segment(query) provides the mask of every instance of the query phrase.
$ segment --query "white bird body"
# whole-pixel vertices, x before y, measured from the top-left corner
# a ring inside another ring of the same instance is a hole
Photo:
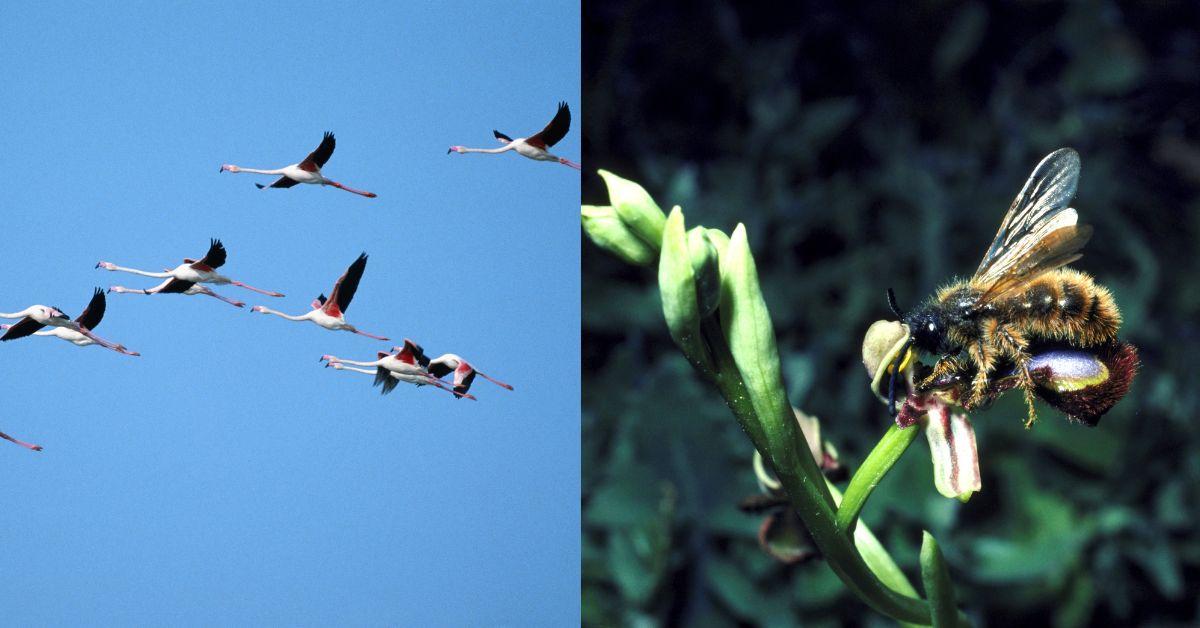
[[[251,312],[270,314],[292,321],[308,321],[326,329],[336,331],[343,330],[387,342],[388,338],[367,333],[346,322],[344,313],[348,308],[356,292],[367,263],[367,255],[363,252],[337,281],[328,298],[322,294],[312,302],[310,311],[300,315],[290,315],[261,306],[253,306]]]
[[[580,165],[567,159],[552,154],[547,150],[563,138],[567,133],[570,123],[570,113],[566,103],[560,103],[555,116],[541,132],[529,137],[511,138],[495,129],[493,135],[505,146],[500,148],[490,149],[470,148],[462,146],[451,146],[448,151],[461,154],[474,153],[496,154],[512,151],[529,159],[561,163],[577,170],[581,169]]]
[[[335,139],[332,133],[326,132],[320,145],[302,161],[277,169],[262,169],[246,168],[229,164],[222,165],[219,172],[243,173],[274,175],[280,175],[281,178],[269,185],[254,184],[260,189],[293,187],[296,183],[327,185],[369,198],[376,198],[375,193],[354,189],[325,177],[320,170],[332,155],[336,145]]]
[[[10,313],[0,313],[0,318],[21,318],[19,322],[13,325],[0,325],[0,329],[4,330],[4,334],[0,337],[0,341],[9,341],[32,335],[45,336],[55,336],[78,346],[98,345],[126,355],[139,356],[137,352],[129,351],[124,345],[113,343],[96,336],[92,330],[97,327],[103,318],[106,308],[106,299],[102,289],[96,288],[88,305],[76,319],[72,320],[59,309],[40,305],[31,306],[20,312]]]
[[[233,285],[273,297],[284,297],[282,293],[260,289],[220,274],[215,270],[225,264],[227,253],[220,239],[211,239],[209,249],[205,256],[199,260],[185,259],[183,263],[174,268],[160,272],[153,272],[118,266],[110,262],[103,261],[96,263],[96,268],[158,278],[168,278],[189,284],[206,283],[216,285]],[[203,290],[192,290],[184,291],[180,285],[171,286],[169,281],[149,291],[181,292],[187,294],[204,294]],[[137,290],[124,290],[134,292]]]

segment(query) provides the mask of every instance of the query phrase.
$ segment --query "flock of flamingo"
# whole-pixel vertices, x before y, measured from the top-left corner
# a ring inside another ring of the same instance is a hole
[[[206,295],[242,309],[246,303],[223,296],[202,284],[231,285],[271,297],[284,297],[284,293],[259,289],[216,272],[227,262],[227,251],[219,239],[212,239],[206,255],[199,259],[185,258],[182,264],[159,273],[120,266],[100,260],[94,268],[164,279],[158,285],[144,289],[112,285],[107,292],[96,287],[88,304],[74,319],[59,308],[35,304],[15,313],[0,312],[0,319],[19,319],[16,323],[0,325],[0,343],[32,336],[53,336],[81,347],[96,345],[129,356],[141,356],[124,345],[103,339],[94,333],[106,313],[106,293],[150,295],[161,294]],[[373,386],[381,386],[381,394],[389,394],[400,382],[443,390],[458,398],[476,399],[469,391],[476,375],[510,391],[514,387],[482,373],[458,354],[447,353],[431,360],[420,345],[405,337],[402,346],[393,346],[389,352],[378,351],[375,361],[357,361],[324,354],[319,360],[329,369],[374,375]],[[335,283],[327,298],[324,292],[312,301],[310,311],[294,316],[259,305],[251,307],[251,312],[270,314],[292,321],[308,321],[328,330],[349,332],[385,342],[390,338],[361,331],[344,318],[366,269],[368,255],[362,252]],[[280,175],[271,185],[254,184],[260,189],[288,188],[300,183],[325,185],[373,199],[378,195],[349,187],[325,177],[320,170],[334,153],[336,142],[333,133],[326,132],[319,146],[301,162],[273,170],[245,168],[229,164],[221,165],[219,172]],[[529,159],[561,163],[579,171],[582,166],[547,151],[568,133],[571,117],[567,103],[560,103],[554,117],[540,132],[528,137],[514,139],[496,130],[492,134],[504,145],[494,150],[451,146],[447,153],[501,153],[512,151]],[[33,451],[42,451],[42,447],[0,432],[0,437]],[[442,379],[452,374],[452,381]]]

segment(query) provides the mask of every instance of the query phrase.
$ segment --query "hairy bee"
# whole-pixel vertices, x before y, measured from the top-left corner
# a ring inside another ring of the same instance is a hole
[[[1085,273],[1063,267],[1081,257],[1080,251],[1092,233],[1090,226],[1078,224],[1077,211],[1067,206],[1075,195],[1081,164],[1076,151],[1065,147],[1050,154],[1039,163],[1009,209],[998,232],[974,275],[968,280],[951,283],[918,308],[906,314],[898,308],[892,290],[888,291],[889,307],[910,328],[909,346],[939,358],[931,373],[916,384],[918,391],[930,390],[945,382],[970,378],[970,385],[963,383],[961,401],[968,409],[989,399],[995,374],[1001,369],[1015,374],[1017,386],[1024,391],[1029,410],[1027,427],[1036,419],[1033,405],[1036,383],[1030,368],[1032,353],[1053,346],[1097,351],[1115,346],[1122,316],[1110,292]],[[894,404],[895,363],[889,390]],[[897,358],[897,363],[909,352],[904,349]]]

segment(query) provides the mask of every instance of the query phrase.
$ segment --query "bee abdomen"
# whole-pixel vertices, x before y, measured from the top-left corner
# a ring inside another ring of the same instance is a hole
[[[1120,313],[1109,291],[1096,283],[1087,273],[1066,269],[1061,269],[1046,274],[1030,283],[1026,289],[1007,298],[1001,307],[1019,327],[1025,328],[1034,337],[1049,340],[1064,340],[1080,346],[1091,346],[1115,340],[1121,321]]]

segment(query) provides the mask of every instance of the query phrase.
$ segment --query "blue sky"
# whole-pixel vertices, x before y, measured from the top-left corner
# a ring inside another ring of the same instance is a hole
[[[1,603],[5,624],[79,623],[561,625],[578,622],[579,517],[579,173],[558,164],[533,162],[516,156],[445,155],[449,144],[494,147],[493,127],[516,137],[540,130],[564,99],[575,114],[571,131],[554,152],[580,161],[579,6],[571,3],[430,4],[358,6],[292,2],[287,9],[205,1],[183,11],[170,3],[12,4],[0,24],[4,152],[0,312],[42,303],[78,315],[95,285],[152,286],[156,280],[92,269],[99,260],[156,271],[205,253],[209,237],[222,237],[229,251],[226,275],[288,296],[277,300],[229,286],[213,287],[226,296],[298,314],[364,250],[372,257],[347,319],[367,331],[418,340],[431,353],[456,352],[517,389],[512,393],[478,380],[477,403],[403,385],[383,398],[364,376],[320,368],[320,354],[368,360],[391,344],[252,313],[200,296],[112,294],[98,334],[143,353],[141,359],[43,337],[0,345],[0,430],[46,446],[40,454],[0,441],[4,489]],[[312,185],[258,192],[268,176],[217,174],[221,163],[273,169],[301,160],[328,129],[337,133],[338,147],[324,171],[329,178],[379,194],[375,200]]]

